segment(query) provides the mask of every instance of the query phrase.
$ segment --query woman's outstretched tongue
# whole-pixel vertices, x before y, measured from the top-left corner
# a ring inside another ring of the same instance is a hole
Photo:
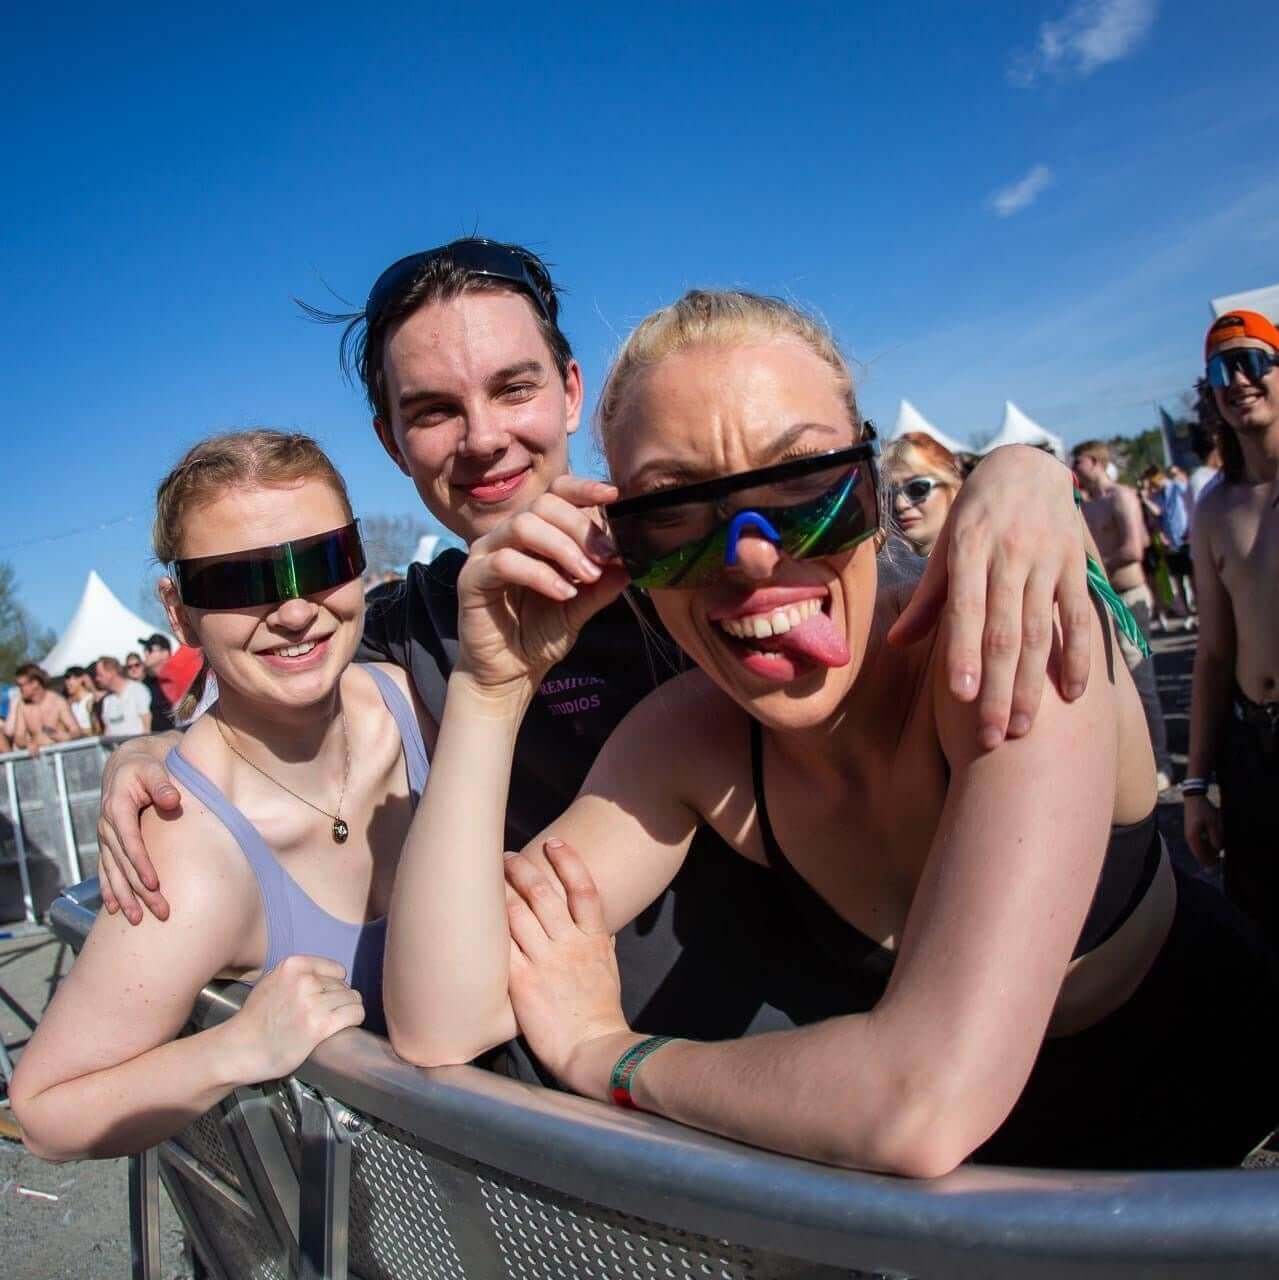
[[[851,660],[846,639],[834,622],[825,612],[819,610],[796,627],[780,635],[772,637],[767,646],[771,650],[783,653],[794,658],[802,658],[813,664],[829,668],[843,667]]]

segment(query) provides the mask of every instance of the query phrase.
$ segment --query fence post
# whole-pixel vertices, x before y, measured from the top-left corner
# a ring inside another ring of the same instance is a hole
[[[25,838],[19,806],[13,760],[9,759],[4,762],[9,810],[14,836],[26,920],[31,923],[37,923],[27,864]]]
[[[63,752],[55,752],[53,758],[59,805],[62,820],[64,840],[67,852],[69,877],[68,884],[79,884],[83,878],[71,815],[69,796],[66,782]]]
[[[348,1263],[351,1150],[350,1139],[359,1121],[343,1107],[331,1107],[328,1100],[310,1089],[291,1081],[301,1121],[301,1167],[298,1228],[299,1280],[348,1280]]]
[[[129,1203],[132,1280],[160,1280],[159,1211],[159,1158],[156,1148],[150,1148],[129,1158]]]

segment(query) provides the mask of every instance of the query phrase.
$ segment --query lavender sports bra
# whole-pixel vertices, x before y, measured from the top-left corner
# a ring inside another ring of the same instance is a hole
[[[263,968],[265,975],[291,954],[312,955],[333,959],[345,966],[349,984],[362,993],[366,1012],[364,1029],[386,1034],[382,997],[382,974],[386,932],[386,917],[356,925],[338,919],[316,904],[284,869],[257,830],[236,806],[199,770],[173,748],[165,760],[169,772],[216,815],[239,844],[258,882],[267,923],[267,951]],[[416,807],[430,768],[417,718],[408,700],[386,673],[366,664],[360,664],[375,682],[400,733],[412,802]]]

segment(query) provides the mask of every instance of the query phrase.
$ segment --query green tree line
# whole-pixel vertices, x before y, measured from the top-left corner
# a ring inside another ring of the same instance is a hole
[[[27,661],[37,661],[56,644],[56,633],[39,625],[22,604],[18,596],[16,575],[10,563],[0,561],[0,682],[11,682],[18,666]]]

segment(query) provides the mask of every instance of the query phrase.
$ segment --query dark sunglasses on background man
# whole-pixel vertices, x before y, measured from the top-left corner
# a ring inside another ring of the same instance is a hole
[[[302,539],[220,555],[184,559],[173,562],[173,579],[182,603],[203,610],[235,609],[278,603],[338,587],[359,577],[367,565],[357,521],[340,528]]]
[[[714,580],[736,565],[738,541],[748,531],[766,538],[792,558],[809,558],[843,553],[879,531],[878,474],[874,459],[879,449],[869,422],[863,441],[850,447],[804,457],[728,476],[663,490],[609,504],[605,509],[608,531],[634,585],[645,588],[696,588]]]
[[[389,301],[398,297],[422,275],[432,262],[446,257],[457,268],[472,276],[497,279],[513,284],[527,294],[542,317],[555,325],[558,305],[553,292],[537,279],[528,256],[516,248],[486,239],[468,238],[429,250],[409,255],[395,262],[378,277],[368,295],[365,311],[365,323],[371,328]]]
[[[1229,386],[1236,372],[1242,373],[1249,382],[1258,383],[1279,364],[1279,356],[1256,348],[1238,348],[1213,355],[1207,362],[1207,381],[1211,386],[1223,389]]]

